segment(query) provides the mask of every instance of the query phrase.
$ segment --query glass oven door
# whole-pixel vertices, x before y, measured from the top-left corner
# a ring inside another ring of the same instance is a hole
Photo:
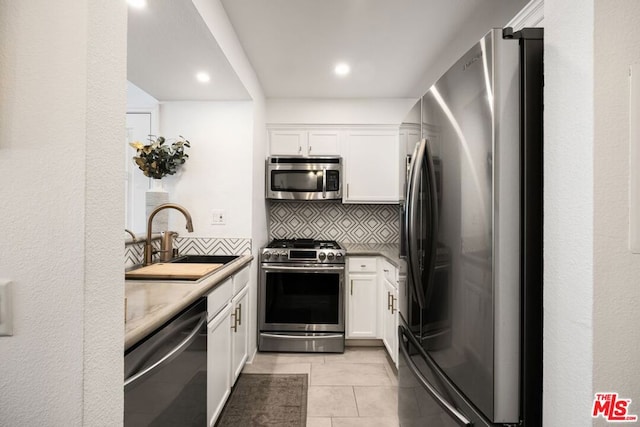
[[[344,271],[344,265],[335,266],[329,265],[316,266],[304,265],[263,265],[260,292],[260,331],[330,332],[344,332],[344,305],[343,301]]]

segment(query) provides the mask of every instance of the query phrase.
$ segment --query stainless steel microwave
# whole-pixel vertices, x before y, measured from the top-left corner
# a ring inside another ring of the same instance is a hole
[[[280,200],[330,200],[342,198],[342,159],[338,157],[286,157],[272,156],[267,159],[266,170],[266,198]]]

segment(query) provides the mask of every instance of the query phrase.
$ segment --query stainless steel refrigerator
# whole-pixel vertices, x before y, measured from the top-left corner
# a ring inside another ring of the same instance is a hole
[[[408,175],[403,237],[407,261],[407,287],[400,290],[399,363],[399,417],[401,426],[500,425],[541,426],[542,388],[542,180],[543,29],[526,29],[514,33],[510,28],[491,31],[458,60],[430,89],[422,99],[422,141],[416,145]]]

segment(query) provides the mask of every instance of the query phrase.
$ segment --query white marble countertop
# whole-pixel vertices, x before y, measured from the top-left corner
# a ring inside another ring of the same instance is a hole
[[[400,247],[399,243],[364,243],[340,242],[341,246],[343,246],[347,252],[347,256],[383,256],[393,265],[400,269],[402,274],[405,270],[405,261],[401,259],[399,255]]]
[[[162,280],[125,280],[125,351],[196,300],[210,291],[225,279],[250,263],[253,258],[253,255],[244,255],[216,270],[211,274],[196,281]]]

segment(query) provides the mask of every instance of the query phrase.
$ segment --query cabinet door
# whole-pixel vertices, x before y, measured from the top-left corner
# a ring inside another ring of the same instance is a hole
[[[397,365],[398,357],[398,340],[397,336],[398,316],[398,293],[396,287],[388,280],[384,278],[382,287],[383,293],[383,299],[381,307],[383,322],[382,340],[393,362]]]
[[[399,203],[399,164],[398,160],[399,146],[398,131],[349,131],[345,145],[345,172],[346,192],[343,199],[344,203]]]
[[[378,295],[377,276],[374,274],[350,274],[347,290],[348,309],[347,318],[346,338],[378,338],[377,323],[377,306]]]
[[[420,129],[419,125],[402,125],[400,128],[400,137],[399,144],[400,148],[399,175],[400,184],[399,182],[400,200],[405,200],[406,184],[408,168],[408,157],[411,157],[416,145],[420,140]]]
[[[247,286],[233,299],[232,326],[232,355],[231,384],[233,385],[238,377],[243,368],[247,358],[248,350],[248,332],[249,311],[248,296],[249,286]]]
[[[270,130],[270,155],[285,155],[298,156],[305,155],[307,150],[307,132],[299,130]]]
[[[230,329],[232,324],[231,319],[232,307],[229,303],[217,316],[208,323],[207,344],[207,418],[209,426],[213,426],[219,415],[230,393],[231,385],[231,336]]]
[[[340,155],[340,132],[335,130],[315,130],[313,131],[309,131],[308,136],[308,144],[307,155],[311,156],[334,155]]]

